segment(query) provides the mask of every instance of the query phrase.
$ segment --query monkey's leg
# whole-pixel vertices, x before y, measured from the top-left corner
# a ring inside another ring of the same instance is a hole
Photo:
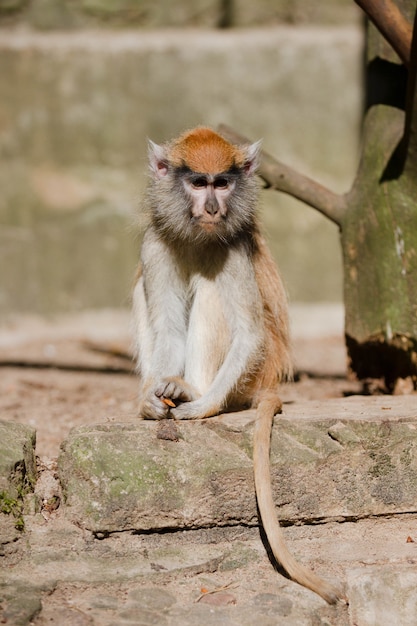
[[[230,346],[230,335],[223,311],[222,303],[215,283],[201,278],[197,286],[192,308],[190,312],[186,346],[185,371],[184,379],[194,391],[194,398],[190,398],[191,402],[185,402],[171,411],[175,419],[194,419],[214,415],[222,408],[223,396],[220,401],[210,397],[210,389]]]

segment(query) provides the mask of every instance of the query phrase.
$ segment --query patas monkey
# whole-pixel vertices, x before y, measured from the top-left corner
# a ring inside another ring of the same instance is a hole
[[[331,604],[341,597],[339,590],[296,562],[287,549],[275,514],[269,467],[270,438],[274,415],[282,409],[277,390],[280,381],[290,376],[292,370],[288,334],[287,305],[284,289],[271,255],[259,230],[256,214],[257,192],[256,172],[260,143],[236,147],[210,129],[199,127],[160,147],[150,141],[149,154],[151,177],[147,199],[151,222],[145,233],[142,248],[141,268],[134,292],[134,312],[138,368],[141,378],[139,414],[143,418],[160,419],[170,415],[179,420],[209,417],[227,409],[252,406],[257,408],[254,441],[254,467],[256,494],[263,525],[274,556],[294,580],[318,593]]]

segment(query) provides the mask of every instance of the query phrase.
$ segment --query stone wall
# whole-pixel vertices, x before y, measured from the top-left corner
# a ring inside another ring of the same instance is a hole
[[[195,124],[229,124],[253,139],[263,138],[266,151],[337,190],[347,190],[355,173],[361,112],[361,72],[362,30],[353,2],[323,2],[318,6],[304,2],[263,2],[254,4],[247,2],[142,2],[131,0],[24,1],[1,0],[0,13],[0,316],[16,311],[47,312],[127,306],[138,255],[141,227],[140,200],[146,180],[146,138],[162,141]],[[337,229],[314,211],[282,195],[264,191],[262,201],[265,228],[293,301],[341,300],[341,264]],[[252,28],[217,28],[226,13],[232,25],[257,25]]]

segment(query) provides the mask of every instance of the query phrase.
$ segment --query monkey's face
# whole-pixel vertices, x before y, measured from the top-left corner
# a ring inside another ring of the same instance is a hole
[[[205,243],[216,243],[227,244],[237,239],[244,233],[250,232],[253,226],[258,187],[255,177],[246,173],[243,168],[232,167],[226,172],[212,174],[195,172],[184,166],[176,168],[167,163],[166,169],[161,171],[154,179],[149,192],[149,202],[152,213],[153,222],[158,231],[169,239],[193,245],[199,245]]]
[[[254,180],[248,180],[247,174],[240,168],[233,167],[225,172],[213,174],[195,172],[185,167],[177,169],[173,174],[176,181],[175,187],[184,199],[183,208],[177,217],[182,224],[183,235],[190,235],[192,240],[218,240],[226,243],[235,238],[242,232],[252,225],[255,205],[253,187]]]
[[[207,236],[224,237],[228,230],[229,211],[233,209],[231,200],[235,191],[238,177],[237,173],[232,171],[215,175],[196,173],[189,170],[180,174],[185,195],[189,201],[190,220],[194,229],[203,231]]]
[[[159,233],[170,239],[197,245],[207,242],[229,243],[252,230],[258,189],[255,174],[259,148],[259,143],[237,149],[211,130],[202,128],[187,133],[172,145],[162,146],[150,142],[149,149],[150,165],[152,180],[148,196],[154,225]]]
[[[215,176],[207,174],[190,173],[184,177],[183,182],[185,191],[191,200],[191,207],[192,219],[199,222],[200,227],[208,233],[214,232],[219,224],[226,218],[228,209],[227,202],[233,193],[236,182],[233,176],[229,174],[220,174]]]

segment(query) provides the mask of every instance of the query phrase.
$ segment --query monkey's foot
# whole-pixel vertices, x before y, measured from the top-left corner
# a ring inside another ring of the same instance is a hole
[[[206,402],[201,402],[201,398],[191,402],[187,402],[178,406],[174,409],[171,410],[171,415],[176,419],[181,420],[192,419],[196,419],[214,416],[218,413],[218,409],[208,406]]]

